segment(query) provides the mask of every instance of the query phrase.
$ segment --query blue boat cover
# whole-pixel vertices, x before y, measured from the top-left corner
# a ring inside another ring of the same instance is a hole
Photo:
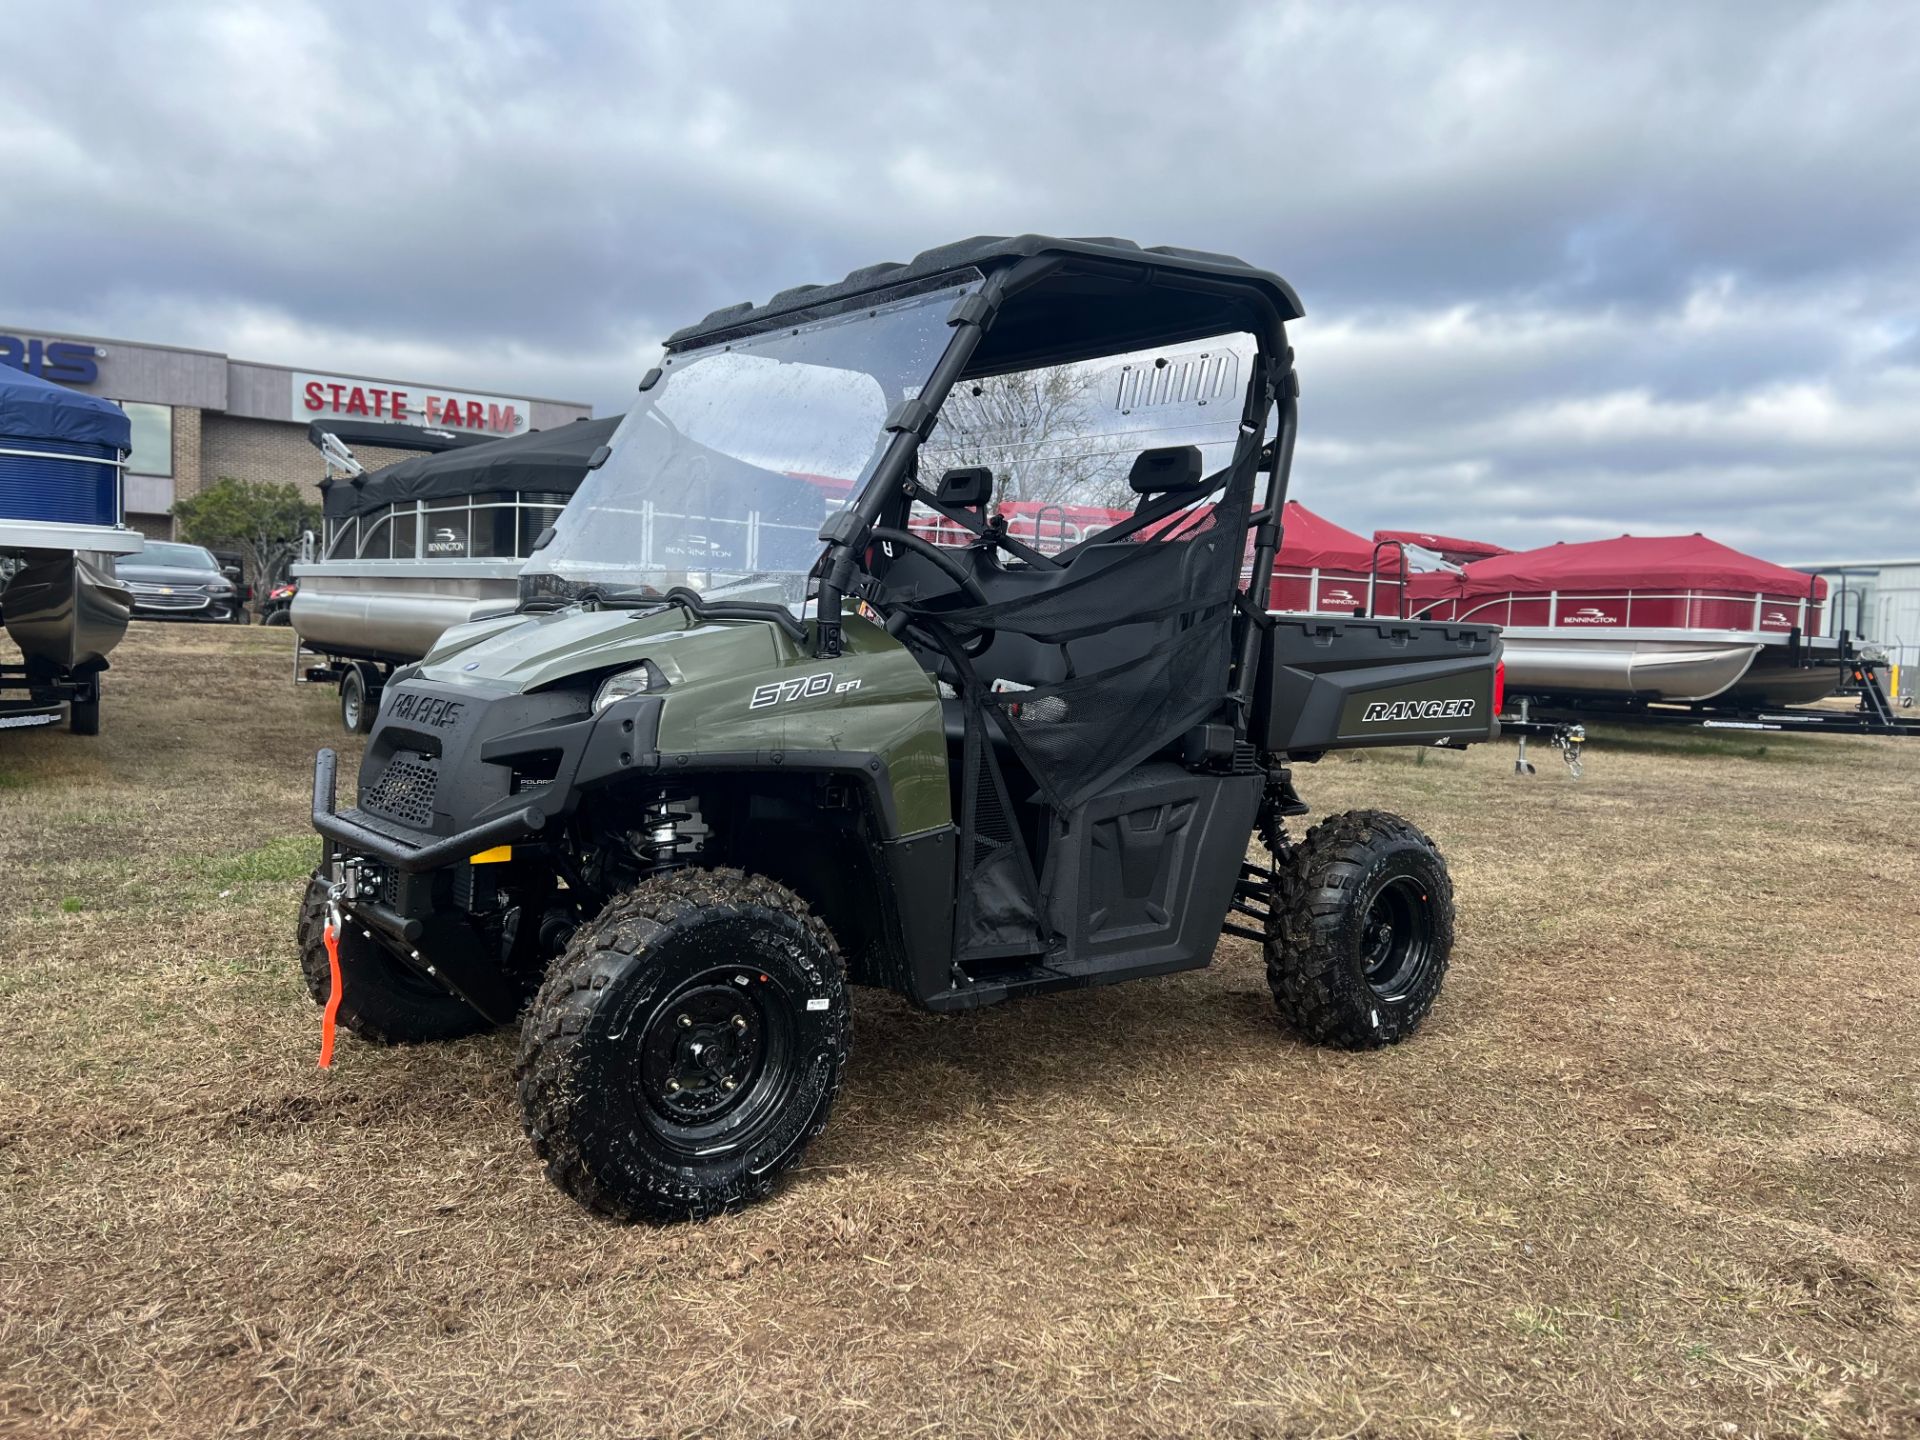
[[[0,364],[0,438],[66,441],[124,451],[131,448],[130,422],[124,411],[110,401],[87,395]]]

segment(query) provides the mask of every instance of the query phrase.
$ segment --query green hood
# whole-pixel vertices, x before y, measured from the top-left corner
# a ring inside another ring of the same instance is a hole
[[[938,689],[907,648],[879,626],[855,615],[844,621],[844,654],[823,660],[772,623],[758,620],[697,620],[680,606],[655,611],[585,610],[496,617],[448,630],[415,672],[420,678],[501,698],[574,683],[586,694],[608,675],[649,662],[667,682],[661,693],[657,748],[676,757],[771,755],[799,757],[811,752],[857,752],[883,761],[903,834],[944,826],[950,817],[945,740]]]
[[[498,617],[456,627],[446,632],[421,664],[419,674],[434,681],[511,692],[529,692],[597,672],[619,670],[651,659],[672,683],[763,670],[778,663],[790,643],[772,625],[756,621],[695,621],[684,609],[672,606],[651,613],[612,609]]]

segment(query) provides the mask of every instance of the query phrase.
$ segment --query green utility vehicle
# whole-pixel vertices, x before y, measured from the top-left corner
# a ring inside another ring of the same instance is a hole
[[[458,627],[388,682],[360,769],[356,808],[336,812],[334,754],[316,760],[313,818],[327,845],[299,923],[304,969],[316,1001],[330,998],[327,924],[339,927],[340,1023],[374,1042],[427,1042],[520,1020],[519,1090],[528,1132],[553,1181],[592,1209],[623,1218],[695,1217],[762,1197],[826,1124],[850,1048],[850,984],[891,988],[933,1012],[1206,966],[1225,932],[1261,942],[1280,1015],[1312,1041],[1366,1048],[1404,1039],[1434,1004],[1453,942],[1452,890],[1441,856],[1411,823],[1374,810],[1335,816],[1294,841],[1292,766],[1340,748],[1492,739],[1499,638],[1494,626],[1270,614],[1267,605],[1296,430],[1297,389],[1285,327],[1301,306],[1279,277],[1220,254],[1027,236],[975,239],[721,311],[672,337],[634,407],[526,566],[516,611]]]

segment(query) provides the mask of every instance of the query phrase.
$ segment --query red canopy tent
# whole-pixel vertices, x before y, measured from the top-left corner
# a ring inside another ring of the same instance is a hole
[[[1826,596],[1825,581],[1742,553],[1696,533],[1559,544],[1473,562],[1458,576],[1419,576],[1413,586],[1415,608],[1436,604],[1436,617],[1551,628],[1686,628],[1785,633],[1797,627],[1806,635],[1820,634],[1819,602]]]

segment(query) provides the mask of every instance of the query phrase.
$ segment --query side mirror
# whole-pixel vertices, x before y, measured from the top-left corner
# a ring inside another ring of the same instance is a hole
[[[243,571],[240,566],[232,565],[221,566],[221,574],[237,583],[243,578]]]

